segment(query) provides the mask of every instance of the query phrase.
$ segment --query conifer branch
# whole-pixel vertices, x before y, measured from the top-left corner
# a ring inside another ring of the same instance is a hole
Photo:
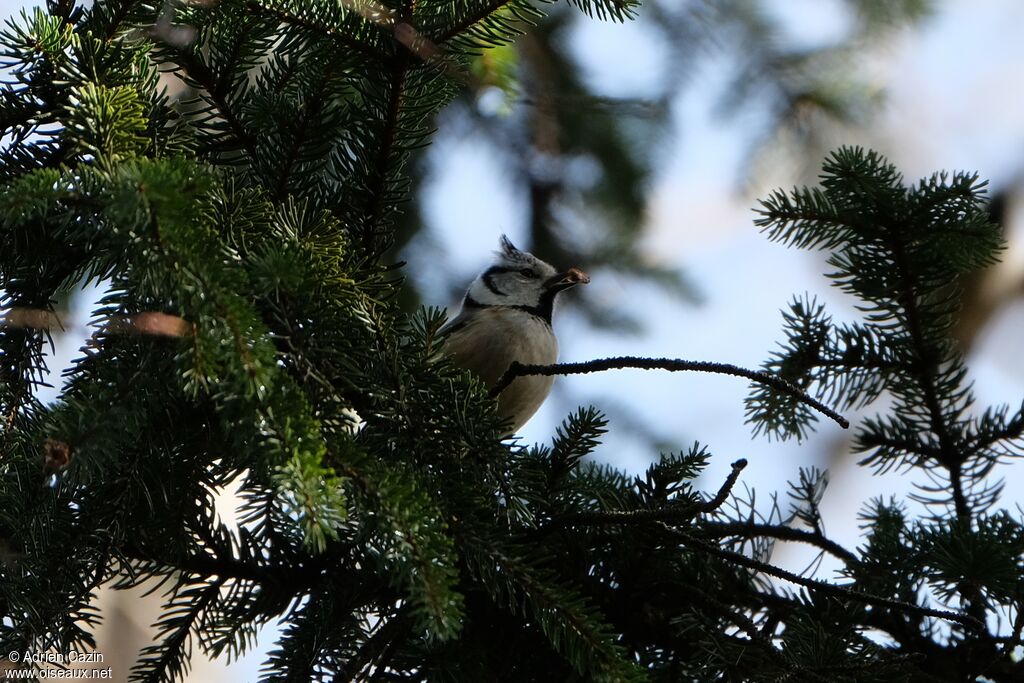
[[[25,126],[41,115],[49,112],[49,108],[43,106],[32,102],[19,102],[13,103],[3,102],[4,106],[0,111],[0,131],[4,131]],[[13,142],[17,143],[23,141],[15,139]]]
[[[899,274],[899,289],[897,301],[906,315],[906,327],[910,335],[916,358],[911,370],[916,376],[923,393],[932,431],[939,440],[939,463],[949,470],[953,493],[954,504],[958,518],[965,522],[970,519],[970,508],[963,490],[961,478],[961,467],[963,460],[949,431],[939,401],[938,392],[932,372],[935,363],[925,341],[923,323],[904,244],[896,237],[886,241]]]
[[[599,674],[603,680],[628,680],[624,674],[633,672],[632,663],[623,656],[619,645],[610,634],[603,615],[570,586],[558,581],[546,570],[508,548],[478,536],[464,526],[462,530],[470,542],[465,545],[471,571],[482,577],[501,577],[501,581],[486,581],[499,592],[494,597],[504,607],[535,621],[544,634],[561,653],[582,674]],[[593,662],[595,671],[587,671],[579,660],[585,656]]]
[[[899,276],[899,286],[898,301],[906,316],[906,325],[916,357],[909,370],[916,376],[923,393],[931,429],[938,439],[940,454],[938,462],[948,470],[954,506],[958,522],[966,527],[971,523],[971,508],[964,489],[963,476],[963,464],[967,454],[960,452],[959,446],[950,430],[940,404],[934,369],[946,359],[935,359],[929,350],[925,338],[924,324],[908,261],[905,245],[898,236],[888,241]],[[960,591],[963,600],[975,620],[984,623],[985,611],[980,601],[980,590],[965,581]]]
[[[655,510],[608,510],[572,513],[554,516],[551,521],[551,525],[566,526],[574,524],[635,524],[653,521],[657,521],[677,524],[688,522],[698,515],[714,511],[723,506],[746,463],[746,460],[738,460],[732,464],[732,469],[713,499],[693,505],[684,505],[677,508],[659,508]]]
[[[699,513],[706,513],[714,511],[720,507],[725,503],[741,472],[748,465],[747,460],[741,458],[731,464],[731,470],[725,481],[715,496],[710,500],[696,506]]]
[[[393,643],[407,636],[412,630],[414,624],[411,618],[410,604],[406,601],[397,609],[393,615],[382,623],[378,627],[354,655],[345,664],[346,680],[354,682],[362,680],[360,675],[365,667],[375,661],[379,661]],[[379,672],[381,668],[379,664],[374,668]]]
[[[747,466],[747,460],[741,459],[732,464],[730,473],[714,498],[697,504],[685,505],[675,508],[643,509],[637,510],[584,512],[559,515],[552,518],[551,526],[632,524],[651,522],[662,522],[676,524],[688,522],[699,515],[713,511],[723,505],[736,482],[740,473]]]
[[[653,522],[660,522],[668,524],[686,524],[701,514],[715,510],[724,503],[739,474],[747,464],[744,459],[733,463],[731,472],[715,497],[700,504],[667,509],[618,511],[596,511],[558,515],[552,519],[549,527],[577,525],[624,525]],[[781,540],[805,543],[820,548],[851,565],[860,562],[855,554],[816,531],[812,532],[781,525],[759,524],[743,521],[706,521],[689,529],[690,533],[706,537],[719,538],[732,536],[748,538],[755,537],[769,537]]]
[[[241,54],[242,49],[251,31],[250,24],[243,23],[240,30],[235,33],[228,55],[223,60],[221,72],[215,86],[216,93],[211,91],[211,95],[223,97],[230,90],[233,79],[238,77],[238,71],[235,67]]]
[[[770,634],[767,635],[759,629],[752,619],[742,612],[716,598],[695,586],[687,586],[687,596],[697,605],[711,612],[723,617],[748,636],[750,642],[760,646],[760,651],[768,657],[779,667],[791,673],[795,673],[792,665],[772,642]],[[809,680],[822,681],[824,680],[812,672],[801,672],[809,674]]]
[[[983,434],[978,435],[974,441],[969,445],[967,452],[972,455],[1001,441],[1018,439],[1024,436],[1024,405],[1021,409],[1003,428]]]
[[[368,217],[367,226],[375,244],[377,235],[380,231],[379,223],[387,203],[387,193],[388,177],[392,162],[391,158],[397,135],[410,62],[409,52],[399,56],[390,74],[388,96],[382,133],[374,167],[374,174],[371,181],[370,191],[371,205],[367,212]]]
[[[761,371],[753,371],[730,364],[700,361],[690,361],[678,359],[633,357],[615,357],[576,363],[564,363],[548,365],[532,365],[513,362],[490,391],[491,395],[495,397],[511,384],[517,377],[533,375],[545,376],[586,374],[617,369],[633,368],[647,370],[658,369],[670,371],[695,371],[743,377],[796,398],[831,419],[845,429],[849,427],[849,422],[835,411],[780,377]]]
[[[276,18],[282,23],[298,27],[325,37],[366,57],[376,59],[382,59],[387,57],[386,53],[380,51],[365,43],[354,38],[350,34],[293,14],[279,8],[266,6],[258,2],[249,2],[246,6],[248,10],[258,15]],[[381,25],[375,22],[367,22],[377,26]]]
[[[941,456],[941,450],[912,439],[891,437],[879,432],[863,432],[858,439],[865,448],[884,447],[900,450],[920,456],[937,459]]]
[[[1014,620],[1010,636],[1003,642],[1003,654],[1009,656],[1022,641],[1021,636],[1024,631],[1024,601],[1018,601],[1016,607],[1017,611]]]
[[[883,607],[923,616],[928,616],[959,623],[976,631],[984,631],[984,624],[969,614],[960,613],[923,607],[909,603],[879,597],[854,589],[808,578],[727,549],[719,548],[697,538],[688,533],[677,530],[670,530],[673,537],[683,544],[736,564],[837,598],[850,600],[878,607]]]
[[[252,159],[257,157],[256,142],[253,136],[232,108],[221,88],[219,83],[207,65],[194,55],[185,50],[178,49],[168,45],[174,52],[188,79],[192,81],[205,90],[221,116],[228,125],[237,140],[246,150]]]
[[[133,543],[121,548],[124,558],[138,562],[149,563],[207,578],[231,579],[249,581],[263,585],[274,584],[295,587],[312,587],[325,576],[324,571],[328,568],[322,560],[313,557],[303,566],[291,567],[279,564],[258,564],[245,561],[236,557],[227,557],[213,553],[193,554],[175,558],[160,557]],[[341,568],[333,564],[330,568],[331,574],[336,577]]]
[[[199,589],[198,585],[190,589],[192,599],[187,608],[166,609],[164,620],[157,624],[157,628],[166,627],[161,634],[162,641],[150,645],[142,650],[140,660],[142,669],[151,669],[154,679],[174,679],[176,673],[181,673],[187,665],[187,644],[191,632],[198,629],[203,615],[219,599],[221,588],[226,581],[222,578],[218,578]],[[176,593],[168,607],[173,608],[175,599],[179,597]]]
[[[513,0],[492,0],[489,4],[483,6],[476,12],[471,13],[466,16],[435,37],[434,42],[437,44],[441,44],[459,35],[477,23],[484,20],[492,14],[509,4]]]
[[[819,532],[813,532],[782,525],[760,524],[741,521],[708,521],[690,529],[693,534],[711,538],[736,537],[744,538],[759,537],[767,537],[785,541],[799,542],[814,546],[831,554],[849,564],[859,564],[859,559],[854,553],[829,539]]]
[[[326,90],[327,76],[325,73],[313,97],[309,98],[295,127],[285,158],[274,192],[274,197],[279,200],[284,199],[287,194],[289,181],[303,145],[306,141],[309,130],[309,123],[314,114],[322,110],[325,105],[324,92]]]
[[[827,160],[820,188],[771,195],[758,222],[774,240],[831,251],[834,282],[866,304],[864,323],[834,325],[822,306],[796,301],[786,319],[788,340],[761,372],[718,363],[627,357],[567,365],[505,367],[495,395],[519,378],[634,368],[723,373],[756,382],[746,413],[769,434],[802,436],[821,413],[847,427],[839,412],[891,394],[890,415],[867,419],[854,447],[873,450],[867,464],[904,465],[930,476],[944,509],[923,522],[882,501],[867,516],[864,546],[835,544],[817,525],[821,478],[803,471],[793,493],[799,529],[763,518],[735,492],[745,461],[739,459],[716,491],[693,489],[710,456],[703,447],[664,456],[640,475],[584,460],[601,441],[607,421],[593,408],[569,417],[548,448],[500,445],[492,400],[463,386],[436,357],[441,315],[406,317],[393,300],[398,285],[381,254],[398,239],[393,212],[417,173],[405,163],[459,84],[506,86],[511,63],[487,48],[506,44],[542,14],[531,0],[345,0],[324,4],[270,0],[193,3],[51,0],[0,30],[12,76],[0,93],[0,125],[12,142],[1,154],[0,288],[6,292],[0,330],[0,614],[0,643],[65,647],[89,641],[95,588],[105,579],[124,589],[152,579],[172,589],[134,678],[179,679],[196,645],[212,655],[237,654],[271,618],[283,625],[264,670],[274,680],[486,677],[498,668],[517,679],[911,679],[1021,681],[1024,664],[1016,661],[1024,620],[1016,584],[1021,516],[993,510],[1001,485],[987,480],[995,463],[1021,454],[1024,413],[1000,407],[969,415],[965,365],[944,336],[955,312],[955,277],[993,261],[1001,241],[974,175],[939,175],[912,188],[877,154],[843,148]],[[46,333],[68,328],[50,301],[84,278],[111,285],[78,331],[92,336],[51,405],[33,391],[46,382]],[[623,112],[578,91],[568,64],[543,35],[533,66],[583,108],[603,105],[577,132],[611,142],[598,152],[612,180],[643,175],[607,118]],[[846,563],[846,579],[788,572],[746,552],[774,540],[805,543]],[[215,493],[231,481],[241,498],[236,535],[217,521]],[[568,0],[586,14],[621,19],[631,15],[635,0]],[[198,92],[198,105],[165,96],[153,60]],[[864,629],[881,629],[892,641],[867,642]]]
[[[109,24],[105,33],[104,38],[106,42],[110,42],[116,35],[122,24],[127,17],[133,5],[137,4],[137,0],[121,0],[116,9],[109,18]]]
[[[878,664],[877,660],[869,660],[862,664],[855,664],[835,666],[820,665],[812,669],[807,666],[793,663],[773,644],[770,631],[759,629],[751,618],[694,586],[687,586],[687,595],[693,602],[710,611],[719,614],[749,636],[750,641],[760,646],[760,651],[787,673],[772,680],[780,680],[814,681],[820,683],[830,683],[834,678],[825,676],[823,672],[830,672],[838,670],[849,670],[862,671]],[[749,647],[749,643],[743,643],[743,647]]]

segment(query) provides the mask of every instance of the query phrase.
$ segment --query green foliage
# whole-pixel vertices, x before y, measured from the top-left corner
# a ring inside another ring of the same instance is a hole
[[[1018,454],[1024,417],[1001,408],[972,416],[963,363],[945,336],[955,309],[955,276],[990,262],[998,246],[973,176],[938,177],[906,190],[892,167],[874,155],[844,149],[829,160],[822,189],[775,195],[765,203],[763,224],[777,240],[831,249],[836,283],[868,305],[866,323],[839,327],[813,302],[796,302],[787,316],[788,341],[768,368],[847,407],[867,405],[886,392],[894,398],[890,414],[864,421],[857,438],[870,463],[947,473],[950,487],[930,491],[933,502],[952,500],[955,514],[912,521],[900,507],[878,503],[866,513],[867,543],[858,555],[824,538],[818,508],[824,476],[807,470],[793,486],[791,516],[811,531],[760,518],[753,502],[730,493],[743,462],[713,497],[695,486],[712,455],[701,446],[663,456],[638,478],[588,460],[608,424],[593,407],[570,414],[548,447],[507,443],[485,386],[442,356],[444,313],[431,308],[408,316],[398,304],[402,278],[383,256],[395,242],[394,216],[409,190],[409,155],[429,141],[431,117],[457,94],[468,68],[489,45],[505,45],[541,15],[535,6],[517,1],[344,3],[299,0],[158,6],[130,0],[82,7],[56,1],[11,23],[0,38],[7,74],[0,105],[3,130],[0,277],[6,316],[0,335],[0,651],[81,651],[91,643],[97,589],[162,582],[166,590],[155,642],[144,650],[132,675],[139,681],[180,681],[195,650],[236,656],[252,646],[259,628],[277,619],[282,626],[263,669],[263,680],[584,680],[923,680],[952,672],[1012,680],[1017,664],[979,624],[996,612],[1020,614],[1021,523],[1009,513],[991,510],[1000,490],[984,483],[996,461]],[[56,300],[85,279],[107,288],[92,316],[96,329],[50,406],[37,401]],[[769,539],[805,541],[844,560],[848,587],[805,580],[803,594],[767,582]],[[813,418],[787,397],[759,392],[749,404],[757,428],[778,436],[803,435]],[[632,16],[633,2],[579,0],[585,13],[618,20]],[[237,485],[239,524],[228,527],[213,511],[217,493]],[[940,606],[967,609],[943,632],[923,603],[926,590]],[[626,137],[608,141],[607,155],[636,177]],[[635,213],[641,205],[635,184],[605,179]],[[864,636],[867,628],[885,632],[898,646],[874,643]]]
[[[820,189],[776,192],[763,202],[759,222],[771,238],[802,248],[829,249],[830,276],[838,287],[861,300],[866,322],[850,326],[833,324],[819,304],[797,300],[786,315],[788,342],[766,367],[803,387],[813,387],[819,396],[852,408],[867,405],[887,391],[895,403],[889,415],[869,418],[857,434],[857,449],[868,454],[864,461],[883,471],[893,467],[919,466],[949,476],[950,487],[923,489],[928,502],[954,503],[959,517],[993,505],[1000,487],[986,484],[986,476],[1000,457],[996,450],[1006,424],[1006,408],[975,418],[968,412],[973,403],[962,356],[948,334],[958,308],[957,277],[992,262],[1002,245],[999,227],[989,222],[983,199],[984,184],[973,174],[937,174],[907,189],[895,168],[873,152],[842,148],[826,160]],[[780,436],[800,435],[812,415],[793,401],[758,390],[748,404],[757,429]]]
[[[818,302],[797,299],[784,314],[787,339],[765,367],[824,399],[849,408],[881,405],[883,412],[864,419],[855,436],[855,449],[866,455],[860,463],[884,472],[894,468],[925,474],[912,498],[931,510],[923,520],[911,521],[902,507],[875,501],[864,514],[869,544],[845,573],[874,595],[889,595],[909,604],[921,604],[925,594],[935,603],[963,609],[977,620],[976,626],[949,639],[927,626],[929,659],[938,660],[957,647],[965,657],[937,676],[946,681],[978,670],[986,656],[1001,676],[1015,677],[1018,666],[1006,647],[1001,649],[1006,664],[996,665],[996,637],[980,625],[1009,610],[1020,624],[1022,536],[1024,527],[1020,516],[996,509],[1004,486],[991,475],[998,464],[1023,455],[1024,405],[1013,414],[1007,406],[976,410],[963,357],[949,333],[959,308],[959,277],[993,262],[1003,245],[999,228],[989,221],[982,183],[975,174],[937,174],[907,188],[895,168],[876,153],[844,147],[825,160],[820,188],[778,191],[762,202],[758,223],[772,239],[796,246],[828,250],[834,285],[857,298],[865,320],[851,325],[835,324]],[[747,402],[756,431],[782,437],[803,435],[813,417],[801,403],[757,389]],[[907,627],[884,617],[867,620],[905,648],[922,648]],[[1011,638],[1019,639],[1021,629],[1013,627]],[[924,665],[920,675],[938,670]]]
[[[244,651],[259,625],[287,613],[281,649],[271,655],[267,679],[380,667],[385,653],[400,660],[414,652],[379,645],[384,628],[429,650],[459,637],[468,615],[463,600],[479,582],[466,564],[468,528],[507,518],[513,469],[528,469],[497,440],[498,425],[483,387],[439,358],[441,311],[406,318],[392,302],[399,282],[379,258],[390,242],[390,220],[408,185],[405,157],[427,141],[427,118],[453,96],[458,83],[450,69],[410,51],[391,34],[400,13],[372,15],[344,3],[294,2],[178,7],[169,18],[164,7],[130,2],[81,9],[62,3],[21,16],[1,37],[8,76],[1,122],[11,138],[3,157],[3,287],[5,308],[46,313],[53,297],[88,277],[106,286],[90,347],[69,372],[57,403],[43,407],[32,395],[43,376],[46,330],[33,324],[0,327],[3,347],[3,539],[14,562],[2,569],[3,642],[13,648],[64,649],[88,641],[95,588],[112,580],[119,588],[176,575],[154,645],[144,652],[134,675],[140,680],[180,679],[197,644],[212,653]],[[489,547],[513,574],[507,591],[492,594],[510,616],[532,614],[552,649],[579,671],[630,671],[609,627],[579,591],[505,534]],[[421,2],[404,20],[418,25],[460,68],[481,43],[505,43],[520,32],[520,20],[541,16],[529,4]],[[601,419],[592,412],[556,445],[561,480],[595,444]],[[213,515],[213,493],[239,481],[241,524],[231,533]],[[54,472],[39,468],[41,449],[70,453],[70,464]],[[628,7],[614,1],[582,8],[622,19]],[[561,627],[564,614],[575,618],[572,632]]]
[[[144,150],[148,140],[143,136],[147,121],[144,115],[143,104],[139,100],[138,95],[129,85],[110,88],[92,83],[87,83],[72,94],[69,108],[66,134],[80,149],[80,153],[116,160],[119,156],[130,157]]]

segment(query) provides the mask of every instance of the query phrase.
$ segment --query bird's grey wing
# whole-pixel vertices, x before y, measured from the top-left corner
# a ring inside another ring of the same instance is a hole
[[[465,327],[469,322],[473,316],[472,312],[462,309],[456,317],[448,319],[440,329],[440,332],[447,334],[452,334]]]
[[[444,349],[453,359],[457,365],[473,372],[488,385],[493,385],[508,366],[515,359],[511,355],[514,346],[509,343],[509,331],[499,324],[500,320],[490,308],[459,315],[449,327],[448,336]]]

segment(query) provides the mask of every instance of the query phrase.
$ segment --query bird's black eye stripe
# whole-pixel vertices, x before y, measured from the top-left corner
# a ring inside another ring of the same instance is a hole
[[[490,276],[490,275],[507,273],[519,271],[521,269],[518,267],[502,266],[492,266],[485,271],[484,276]]]
[[[500,274],[511,273],[518,273],[528,278],[532,279],[538,277],[537,273],[534,269],[515,266],[492,266],[482,274],[482,280],[484,285],[493,293],[499,296],[507,296],[494,282],[493,276]]]
[[[507,296],[507,294],[499,289],[494,283],[493,278],[493,274],[490,270],[482,276],[483,284],[493,293],[498,296]]]

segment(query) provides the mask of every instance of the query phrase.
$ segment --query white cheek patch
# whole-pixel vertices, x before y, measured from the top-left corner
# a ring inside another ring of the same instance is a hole
[[[480,305],[486,306],[499,305],[504,305],[507,301],[507,296],[503,293],[499,295],[486,286],[483,277],[476,279],[472,284],[467,294],[468,298]]]
[[[494,281],[494,275],[490,272],[486,272],[481,278],[484,286],[494,294],[501,297],[505,297],[508,295],[496,285]]]

